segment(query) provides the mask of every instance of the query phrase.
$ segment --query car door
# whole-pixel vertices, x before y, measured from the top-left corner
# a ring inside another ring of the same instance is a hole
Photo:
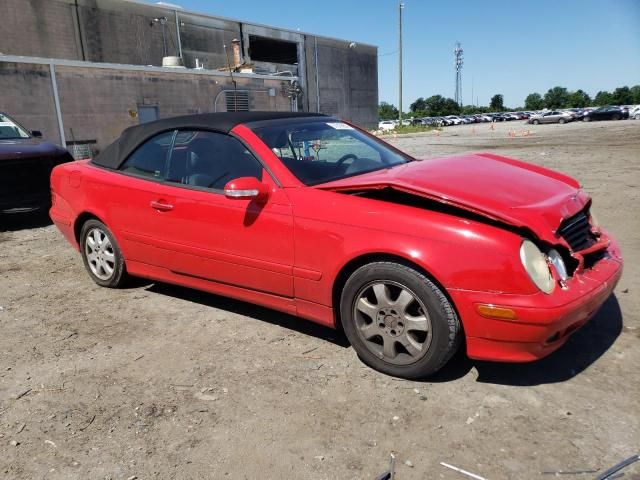
[[[175,132],[171,131],[159,134],[144,142],[128,157],[120,168],[118,174],[111,176],[100,188],[104,190],[100,195],[106,204],[109,215],[107,221],[117,233],[119,243],[127,260],[135,261],[151,265],[160,266],[166,261],[167,252],[162,248],[163,226],[163,218],[170,211],[173,200],[164,184],[168,156]]]
[[[293,222],[292,209],[287,196],[252,153],[236,138],[225,134],[207,131],[190,130],[177,132],[169,160],[166,185],[173,209],[163,216],[163,239],[166,249],[172,252],[165,266],[175,273],[293,298]],[[234,199],[225,197],[224,186],[228,181],[242,177],[254,177],[269,186],[270,194],[265,203],[259,203],[254,199]]]

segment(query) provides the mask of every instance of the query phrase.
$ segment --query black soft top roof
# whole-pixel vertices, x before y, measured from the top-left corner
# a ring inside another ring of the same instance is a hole
[[[105,148],[91,163],[108,168],[117,169],[134,150],[142,143],[148,139],[162,132],[177,129],[198,129],[216,131],[222,133],[229,133],[236,125],[254,122],[292,118],[315,117],[325,117],[325,115],[306,112],[238,112],[228,113],[211,113],[172,117],[126,128],[119,138]]]

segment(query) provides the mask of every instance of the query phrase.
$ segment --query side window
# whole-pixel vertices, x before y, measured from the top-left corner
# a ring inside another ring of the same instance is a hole
[[[241,177],[254,177],[261,180],[263,172],[262,166],[240,141],[228,135],[205,131],[184,130],[177,133],[174,143],[167,177],[168,181],[181,184],[218,190],[222,190],[228,181]]]
[[[166,162],[170,146],[174,135],[174,130],[157,135],[148,140],[138,147],[128,158],[120,168],[120,170],[134,175],[156,180],[161,180],[165,178],[165,173]]]

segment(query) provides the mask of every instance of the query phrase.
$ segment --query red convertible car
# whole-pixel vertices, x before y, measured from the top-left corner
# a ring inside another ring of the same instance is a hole
[[[260,304],[336,328],[342,328],[360,358],[371,367],[402,378],[426,377],[443,366],[463,341],[470,358],[521,363],[538,359],[557,349],[594,314],[612,292],[622,272],[622,260],[616,241],[596,224],[590,212],[591,200],[574,179],[550,169],[487,153],[419,161],[352,125],[327,116],[309,114],[245,112],[176,117],[132,127],[92,161],[61,165],[52,172],[52,219],[69,242],[80,252],[90,277],[102,287],[120,287],[129,275],[173,283]]]

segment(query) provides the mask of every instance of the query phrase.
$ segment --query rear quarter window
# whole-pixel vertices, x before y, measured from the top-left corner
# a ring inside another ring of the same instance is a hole
[[[129,174],[155,180],[163,180],[166,175],[166,168],[167,160],[174,136],[174,131],[159,134],[153,137],[142,144],[133,152],[120,168],[120,170]]]

